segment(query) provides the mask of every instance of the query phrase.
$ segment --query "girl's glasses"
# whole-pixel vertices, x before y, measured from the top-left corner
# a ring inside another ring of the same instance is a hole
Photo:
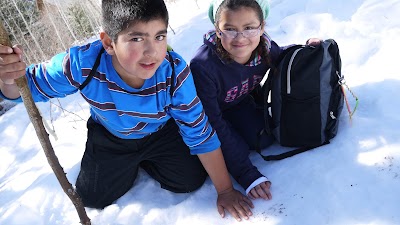
[[[223,31],[219,29],[220,33],[221,36],[225,36],[227,38],[232,39],[236,38],[240,33],[245,38],[250,38],[255,36],[259,34],[261,30],[261,25],[257,28],[251,29],[247,29],[241,32],[239,32],[235,30],[225,30]]]

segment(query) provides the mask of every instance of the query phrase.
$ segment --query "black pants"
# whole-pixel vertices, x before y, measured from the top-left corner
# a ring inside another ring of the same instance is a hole
[[[88,132],[88,137],[86,145],[86,149],[81,164],[81,169],[76,182],[77,191],[86,207],[99,208],[103,208],[111,204],[117,199],[127,192],[131,188],[138,173],[139,167],[143,168],[149,175],[159,182],[162,188],[178,193],[184,193],[193,191],[200,187],[204,182],[207,175],[197,156],[191,155],[189,149],[183,141],[178,131],[178,128],[173,119],[169,120],[165,126],[160,130],[147,137],[140,139],[121,139],[116,137],[110,133],[102,126],[94,121],[91,117],[87,122]]]

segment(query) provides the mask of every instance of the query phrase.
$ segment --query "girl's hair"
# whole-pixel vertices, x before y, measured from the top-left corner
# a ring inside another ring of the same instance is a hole
[[[236,11],[243,7],[249,8],[255,11],[258,17],[259,21],[263,22],[263,14],[262,10],[260,6],[256,0],[224,0],[219,7],[216,12],[215,19],[217,27],[223,10],[227,10]],[[252,54],[249,60],[252,60],[255,56],[257,52],[267,64],[270,62],[268,52],[266,48],[266,44],[264,38],[261,36],[259,44]],[[216,41],[217,52],[221,57],[229,62],[233,61],[229,54],[223,47],[220,39],[217,36]]]
[[[134,23],[139,22],[149,22],[150,20],[159,19],[164,21],[167,26],[169,21],[168,12],[164,0],[102,0],[102,25],[105,32],[111,37],[113,41],[116,41],[120,32],[127,28]]]

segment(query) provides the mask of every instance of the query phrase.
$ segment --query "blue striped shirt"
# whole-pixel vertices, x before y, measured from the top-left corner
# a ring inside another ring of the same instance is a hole
[[[117,73],[112,64],[111,56],[106,53],[102,54],[100,64],[93,78],[87,86],[80,92],[83,98],[89,103],[91,116],[97,122],[101,124],[114,135],[123,139],[139,139],[149,135],[162,128],[168,120],[172,117],[177,123],[184,141],[190,149],[192,154],[206,153],[217,149],[220,145],[216,132],[210,125],[199,98],[196,93],[192,75],[189,67],[182,57],[175,52],[171,52],[175,67],[175,74],[172,98],[170,93],[172,68],[167,53],[164,60],[153,76],[145,81],[142,87],[137,89],[126,84]],[[66,52],[56,55],[49,62],[28,66],[26,75],[34,101],[47,101],[52,98],[60,98],[77,92],[80,86],[88,76],[102,47],[102,43],[98,40],[83,46],[76,46],[71,48]],[[21,101],[20,98],[13,101]]]

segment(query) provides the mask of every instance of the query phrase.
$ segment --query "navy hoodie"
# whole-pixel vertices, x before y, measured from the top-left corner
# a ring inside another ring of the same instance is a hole
[[[228,124],[222,117],[222,112],[234,106],[244,99],[254,89],[258,86],[269,68],[268,64],[257,55],[252,61],[245,65],[232,61],[229,62],[219,57],[216,51],[216,46],[215,42],[216,36],[215,31],[211,31],[204,35],[204,43],[198,50],[195,56],[191,61],[190,66],[195,82],[197,92],[203,104],[206,113],[212,126],[217,132],[221,145],[227,167],[230,173],[239,184],[246,190],[254,181],[263,176],[248,158],[249,148],[245,141]],[[283,50],[264,33],[263,37],[266,43],[266,47],[269,52],[272,62],[276,60]],[[245,120],[247,118],[240,118]]]

